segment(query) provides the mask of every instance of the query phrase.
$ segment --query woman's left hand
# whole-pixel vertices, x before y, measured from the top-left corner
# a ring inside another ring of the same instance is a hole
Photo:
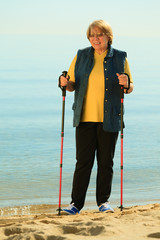
[[[119,84],[125,86],[123,87],[128,88],[128,76],[124,74],[120,74],[119,73],[115,74],[117,75],[119,82]]]

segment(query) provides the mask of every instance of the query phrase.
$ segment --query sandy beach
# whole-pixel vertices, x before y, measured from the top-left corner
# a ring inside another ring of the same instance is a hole
[[[35,206],[28,208],[27,207],[23,209],[23,214],[17,208],[13,216],[5,216],[7,213],[7,208],[1,210],[1,214],[4,214],[0,218],[0,240],[18,240],[22,239],[31,240],[79,240],[83,239],[90,240],[95,240],[99,239],[102,240],[106,239],[113,240],[127,240],[160,239],[160,204],[158,203],[139,206],[134,206],[126,208],[121,212],[119,208],[115,208],[115,213],[101,213],[96,210],[86,210],[77,215],[72,216],[61,213],[61,216],[58,215],[54,206],[49,205],[43,206],[39,206],[37,210]],[[52,207],[52,213],[48,213]],[[22,215],[27,212],[29,213],[25,215]]]

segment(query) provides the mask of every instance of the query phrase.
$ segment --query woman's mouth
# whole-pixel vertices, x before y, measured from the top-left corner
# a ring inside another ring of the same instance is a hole
[[[94,45],[100,45],[100,42],[94,42]]]

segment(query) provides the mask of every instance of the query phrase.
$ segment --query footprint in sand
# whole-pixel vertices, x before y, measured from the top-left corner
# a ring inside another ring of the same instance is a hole
[[[92,224],[88,224],[88,227],[86,224],[86,227],[72,226],[64,226],[62,227],[63,233],[64,234],[73,234],[85,236],[96,236],[101,234],[105,232],[106,232],[106,230],[104,226],[89,226]]]
[[[4,231],[5,236],[8,236],[16,234],[20,234],[26,231],[23,229],[23,230],[20,228],[16,227],[12,227],[10,228],[5,228]],[[29,231],[32,231],[30,228]]]
[[[157,233],[152,233],[147,236],[149,238],[159,238],[160,240],[160,232],[155,232]]]
[[[31,228],[25,228],[15,227],[11,227],[9,228],[5,228],[4,231],[4,235],[9,238],[5,239],[7,240],[11,240],[26,239],[45,240],[45,238],[40,234],[43,234],[43,232],[37,233],[34,232],[37,231]],[[31,237],[33,238],[30,238]]]

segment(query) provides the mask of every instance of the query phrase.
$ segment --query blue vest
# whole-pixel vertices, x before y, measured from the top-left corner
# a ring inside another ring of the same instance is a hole
[[[120,91],[120,87],[116,73],[120,73],[124,72],[125,59],[127,55],[126,53],[115,49],[110,46],[107,54],[103,61],[104,67],[104,79],[105,83],[104,102],[104,114],[103,127],[104,131],[115,132],[119,131],[121,126],[120,122],[121,118],[121,106]],[[94,49],[91,47],[89,47],[78,51],[77,56],[77,60],[75,66],[75,89],[73,109],[74,113],[73,126],[76,127],[79,125],[81,117],[81,113],[83,105],[83,102],[86,92],[88,81],[89,76],[93,68],[94,64]]]

